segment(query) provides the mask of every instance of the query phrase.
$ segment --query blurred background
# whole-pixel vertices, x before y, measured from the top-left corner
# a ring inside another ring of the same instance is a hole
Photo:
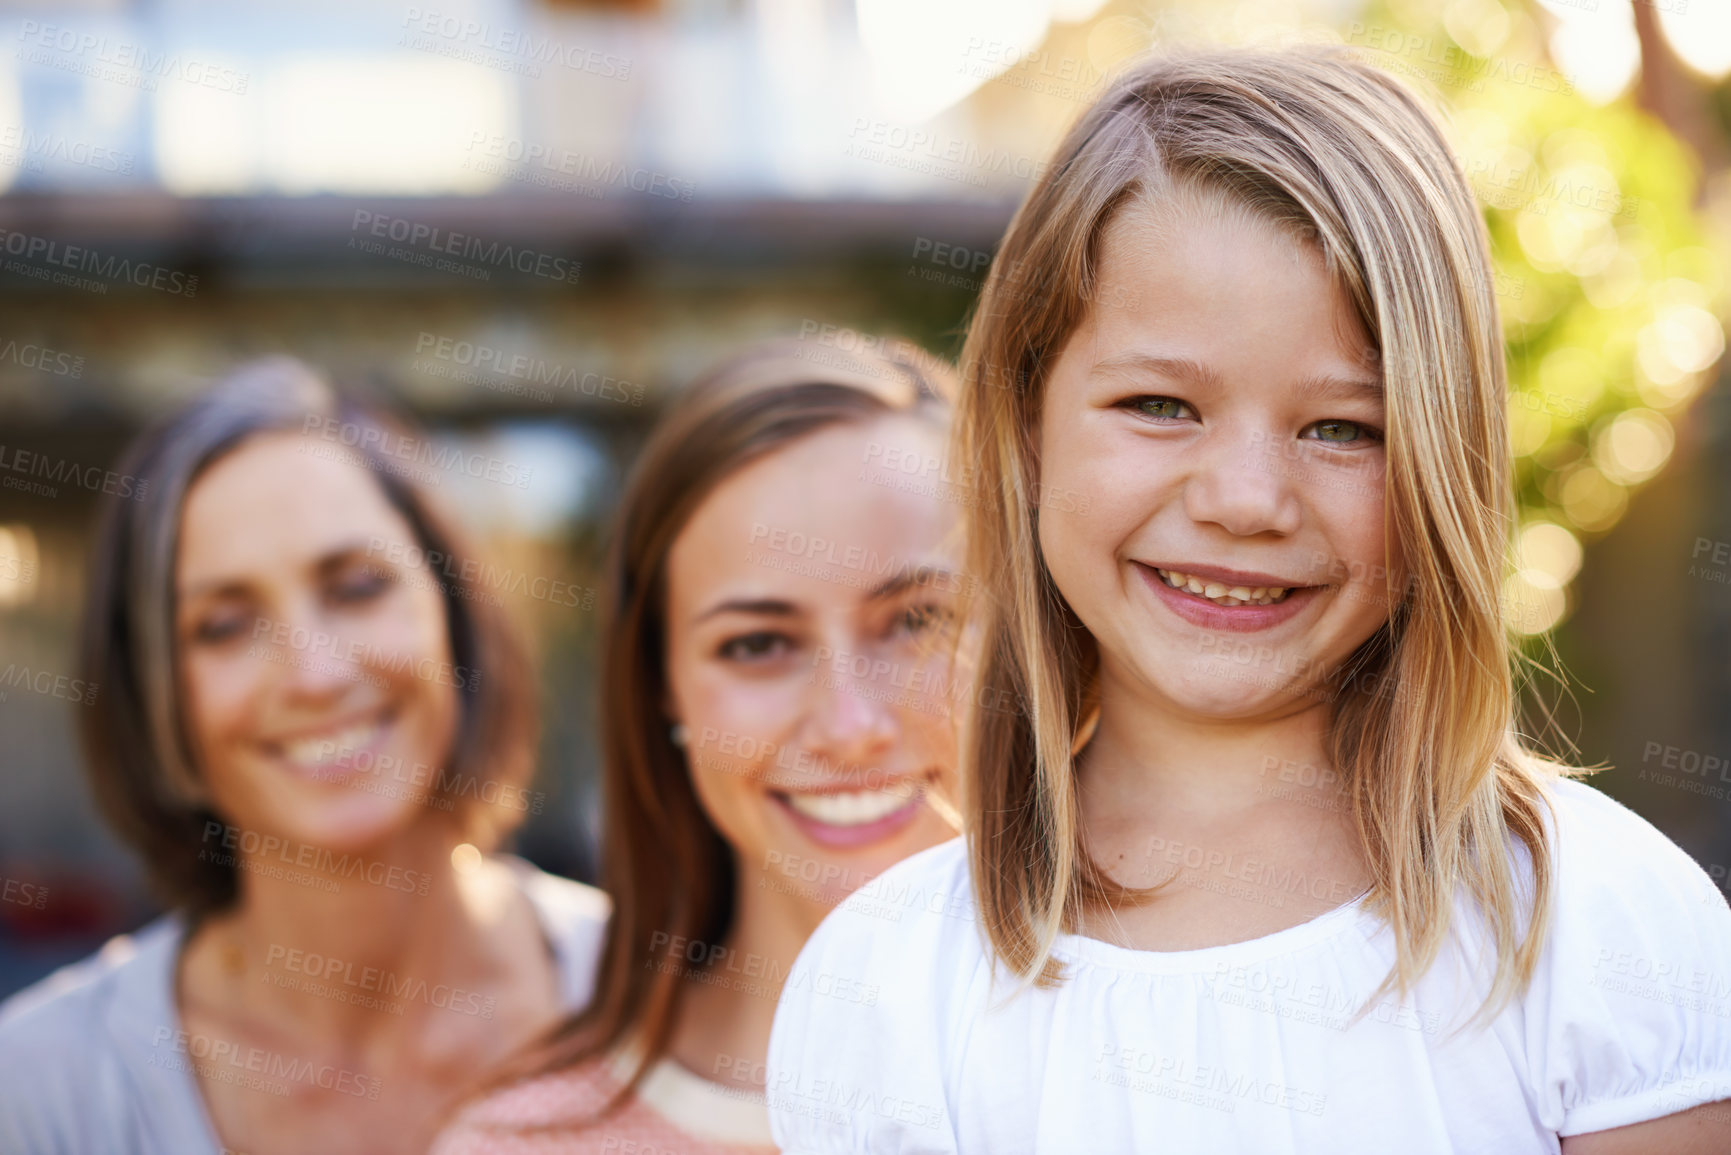
[[[600,541],[623,474],[654,417],[707,362],[745,340],[777,334],[844,349],[867,334],[909,337],[952,358],[997,238],[1057,136],[1122,60],[1155,46],[1332,40],[1409,79],[1449,109],[1456,145],[1490,222],[1508,347],[1522,519],[1504,593],[1538,665],[1530,727],[1576,743],[1580,761],[1614,767],[1593,781],[1653,820],[1725,884],[1731,856],[1731,383],[1723,366],[1731,236],[1731,0],[616,0],[429,0],[417,5],[360,1],[69,0],[0,7],[0,900],[0,997],[153,915],[137,866],[98,822],[76,754],[73,637],[94,516],[127,438],[242,358],[289,351],[409,412],[449,445],[502,461],[512,485],[435,469],[436,484],[506,569],[593,589]],[[548,868],[591,880],[594,860],[593,601],[559,606],[504,589],[499,596],[536,642],[547,726],[538,781],[546,806],[519,834],[517,849]]]

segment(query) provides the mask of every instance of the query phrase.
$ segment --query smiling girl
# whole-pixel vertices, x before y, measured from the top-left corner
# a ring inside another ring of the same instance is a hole
[[[972,894],[969,905],[914,903],[898,922],[850,900],[813,935],[782,998],[771,1043],[769,1085],[776,1139],[787,1152],[850,1151],[1506,1152],[1731,1152],[1731,1076],[1731,911],[1702,871],[1649,824],[1522,745],[1501,590],[1511,502],[1502,348],[1484,227],[1434,119],[1397,82],[1341,53],[1190,55],[1145,62],[1112,87],[1070,132],[1005,236],[968,339],[958,456],[976,466],[968,566],[985,584],[977,600],[982,687],[1028,708],[971,718],[963,742],[967,837],[916,856],[879,879],[878,894]],[[822,973],[884,989],[873,1007],[820,996],[805,979]]]

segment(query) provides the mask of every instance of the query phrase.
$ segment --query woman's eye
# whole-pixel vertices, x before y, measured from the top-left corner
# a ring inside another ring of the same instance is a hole
[[[250,614],[236,613],[206,617],[195,622],[192,632],[192,641],[204,645],[219,645],[246,636],[254,617]]]
[[[1315,435],[1312,439],[1331,444],[1341,445],[1350,444],[1361,440],[1370,441],[1380,441],[1382,437],[1381,431],[1362,423],[1340,420],[1326,420],[1317,423],[1311,427]]]
[[[735,661],[758,661],[781,654],[792,647],[792,641],[783,634],[770,631],[758,631],[730,639],[721,645],[719,652],[724,659]]]
[[[395,575],[383,570],[370,567],[364,568],[344,575],[333,584],[330,593],[332,600],[340,604],[352,604],[371,600],[395,584]]]
[[[911,636],[918,636],[933,630],[943,628],[949,625],[953,618],[953,614],[948,608],[933,604],[923,604],[909,607],[898,615],[895,624],[896,629]]]
[[[1135,400],[1134,405],[1139,414],[1160,420],[1177,420],[1189,415],[1189,406],[1183,402],[1172,398],[1160,397],[1145,397]]]

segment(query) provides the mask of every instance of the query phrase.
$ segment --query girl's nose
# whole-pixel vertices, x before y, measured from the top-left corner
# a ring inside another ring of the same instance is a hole
[[[1218,525],[1237,537],[1266,533],[1289,536],[1301,528],[1302,510],[1295,471],[1303,470],[1303,462],[1288,460],[1269,449],[1273,442],[1265,438],[1223,444],[1200,463],[1185,488],[1185,509],[1193,521]]]

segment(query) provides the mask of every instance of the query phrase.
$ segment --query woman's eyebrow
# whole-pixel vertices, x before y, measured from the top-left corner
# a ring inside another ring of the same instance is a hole
[[[731,599],[718,603],[701,613],[695,620],[701,622],[717,615],[730,612],[776,616],[794,616],[798,611],[794,604],[784,600],[763,598],[765,599]]]
[[[357,558],[371,558],[375,552],[372,543],[379,539],[357,537],[336,544],[319,555],[311,564],[312,571],[321,576],[329,575]],[[177,591],[176,597],[185,600],[213,593],[228,594],[247,591],[251,584],[250,575],[232,574],[196,581]]]
[[[960,580],[957,573],[944,567],[933,565],[923,565],[916,568],[904,567],[902,571],[880,583],[868,592],[865,601],[877,601],[891,599],[912,588],[934,585],[947,589],[954,589]]]

